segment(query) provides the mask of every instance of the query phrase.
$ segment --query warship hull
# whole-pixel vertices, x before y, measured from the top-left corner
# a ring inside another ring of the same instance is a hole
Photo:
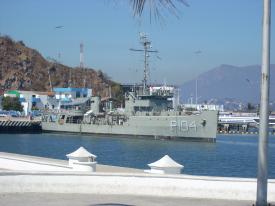
[[[164,116],[130,116],[128,120],[122,124],[114,124],[110,121],[106,121],[106,124],[89,122],[82,121],[81,123],[71,123],[64,121],[57,121],[53,122],[49,121],[42,121],[42,130],[49,132],[61,132],[80,133],[110,135],[115,135],[131,137],[150,137],[156,139],[170,139],[191,140],[200,141],[215,142],[217,129],[217,122],[218,116],[216,111],[203,111],[197,114],[186,115]]]

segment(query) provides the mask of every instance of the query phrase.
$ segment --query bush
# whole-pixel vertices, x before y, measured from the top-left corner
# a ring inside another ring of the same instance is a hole
[[[23,111],[23,107],[20,102],[18,97],[11,97],[7,96],[9,97],[3,97],[2,102],[3,111],[4,110],[10,111],[11,110],[18,111],[22,112]]]

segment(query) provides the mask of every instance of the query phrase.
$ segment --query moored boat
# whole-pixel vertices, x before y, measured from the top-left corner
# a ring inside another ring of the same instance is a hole
[[[125,94],[124,108],[113,108],[113,98],[104,99],[105,104],[103,106],[102,99],[98,96],[92,96],[86,104],[90,108],[81,107],[75,103],[70,103],[70,109],[62,110],[55,112],[49,112],[44,114],[42,120],[42,129],[45,131],[71,132],[116,135],[132,137],[143,136],[156,138],[179,139],[188,139],[215,142],[217,127],[218,116],[217,111],[187,111],[177,106],[176,101],[174,97],[176,93],[175,88],[165,86],[155,87],[147,85],[148,75],[148,53],[157,51],[151,49],[150,43],[143,34],[140,39],[144,49],[139,50],[131,49],[131,50],[144,52],[144,77],[142,85],[130,88]]]

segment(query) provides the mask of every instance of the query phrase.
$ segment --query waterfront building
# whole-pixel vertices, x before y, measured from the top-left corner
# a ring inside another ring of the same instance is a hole
[[[10,90],[5,92],[3,96],[18,97],[20,102],[23,107],[24,114],[27,115],[32,114],[36,110],[42,111],[46,109],[67,109],[73,107],[79,107],[80,109],[84,106],[89,105],[89,100],[92,95],[92,89],[84,88],[54,88],[52,92],[30,91]]]
[[[11,97],[18,97],[20,102],[23,107],[24,114],[26,115],[30,114],[33,110],[42,110],[48,107],[46,106],[49,105],[49,98],[51,98],[53,94],[54,93],[49,92],[31,91],[10,90],[4,93],[4,97],[10,96]]]
[[[182,104],[181,107],[186,108],[194,109],[195,110],[199,111],[206,110],[215,111],[224,112],[224,105],[220,105],[208,104]]]
[[[77,108],[80,110],[81,110],[89,106],[90,104],[90,99],[92,95],[92,89],[84,88],[53,88],[54,93],[54,100],[57,104],[55,107],[55,109],[73,109]]]
[[[91,97],[92,95],[92,89],[84,88],[53,88],[54,94],[55,92],[55,97],[57,100],[61,100],[63,102],[69,102],[73,100],[74,99],[80,98]]]

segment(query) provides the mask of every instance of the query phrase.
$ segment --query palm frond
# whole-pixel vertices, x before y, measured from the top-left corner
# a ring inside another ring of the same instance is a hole
[[[134,16],[141,16],[143,12],[146,5],[148,5],[150,12],[150,17],[153,13],[155,17],[155,18],[159,18],[161,15],[161,9],[165,9],[167,10],[174,15],[178,16],[177,15],[177,8],[176,3],[180,3],[188,7],[189,7],[189,4],[185,1],[187,0],[130,0],[131,5],[132,3],[132,7],[134,14]]]

